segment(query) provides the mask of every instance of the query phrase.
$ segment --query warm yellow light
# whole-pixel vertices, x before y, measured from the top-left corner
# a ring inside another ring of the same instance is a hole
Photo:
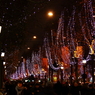
[[[53,82],[57,82],[57,76],[54,76],[53,78]]]
[[[38,37],[34,36],[32,37],[35,39]]]
[[[51,17],[53,16],[53,12],[49,11],[51,12],[48,12],[48,16]]]
[[[26,48],[29,50],[30,48],[31,47]]]
[[[42,70],[43,71],[44,71],[43,67]]]

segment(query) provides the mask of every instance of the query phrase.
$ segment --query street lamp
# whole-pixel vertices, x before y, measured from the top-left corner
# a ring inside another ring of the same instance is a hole
[[[30,47],[27,47],[28,50],[30,50]]]
[[[1,53],[0,58],[0,87],[1,89],[3,85],[4,75],[4,69],[3,62],[5,54],[5,52],[1,52],[0,50]],[[0,49],[1,49],[1,48],[0,47]]]
[[[3,62],[3,65],[6,65],[6,62]]]
[[[60,67],[61,73],[61,84],[63,81],[63,71],[64,67],[62,66]]]
[[[85,66],[87,61],[86,60],[82,60],[84,73],[83,74],[83,81],[85,85],[85,80],[86,76],[85,71]]]
[[[33,39],[36,39],[37,37],[38,36],[33,36]]]
[[[52,17],[53,16],[53,12],[51,11],[49,11],[48,14],[49,17]]]
[[[2,38],[1,31],[2,30],[2,26],[0,26],[0,90],[2,88],[3,84],[3,60],[2,59],[5,55],[5,53],[3,52],[1,52],[2,44],[2,40],[1,42]]]
[[[1,57],[2,59],[5,55],[5,52],[1,52]]]

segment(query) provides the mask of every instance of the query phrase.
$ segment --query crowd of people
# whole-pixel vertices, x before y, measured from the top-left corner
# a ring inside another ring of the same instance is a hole
[[[95,95],[95,86],[91,84],[86,84],[82,85],[77,82],[75,82],[70,86],[66,81],[64,84],[59,81],[58,81],[55,83],[54,83],[47,81],[39,81],[41,82],[37,81],[31,82],[15,81],[7,81],[4,86],[3,90],[0,90],[0,95]]]

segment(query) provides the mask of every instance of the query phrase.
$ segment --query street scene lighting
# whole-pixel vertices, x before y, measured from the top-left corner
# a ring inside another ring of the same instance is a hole
[[[85,64],[86,64],[87,61],[86,60],[82,60],[82,63]]]
[[[4,57],[5,56],[5,52],[1,52],[1,57]]]
[[[81,2],[77,0],[78,2],[71,3],[68,0],[64,2],[68,2],[68,3],[64,4],[66,6],[61,6],[62,5],[61,0],[59,0],[58,4],[60,2],[60,6],[53,6],[56,4],[54,0],[49,0],[50,2],[46,2],[47,6],[45,6],[47,8],[40,8],[44,5],[42,1],[46,1],[46,0],[42,0],[37,2],[34,0],[23,0],[25,1],[34,3],[34,5],[30,6],[31,5],[27,6],[26,3],[22,3],[26,5],[24,5],[16,7],[17,8],[21,11],[17,11],[18,9],[14,9],[10,10],[10,7],[6,6],[4,8],[3,13],[1,17],[1,24],[4,26],[0,26],[0,47],[1,51],[0,51],[1,56],[0,62],[1,60],[0,67],[0,82],[1,80],[0,86],[1,88],[3,81],[4,70],[8,74],[4,77],[10,80],[21,80],[25,79],[26,80],[29,78],[30,82],[37,80],[42,80],[49,81],[55,83],[59,81],[62,83],[69,83],[71,87],[71,85],[75,82],[82,83],[87,83],[91,82],[94,86],[95,80],[95,6],[93,9],[92,0],[81,0],[84,2]],[[12,13],[10,19],[8,14],[8,18],[6,13]],[[4,3],[7,4],[12,4],[12,2],[8,3]],[[70,3],[72,5],[70,6],[67,4]],[[29,7],[33,7],[33,11],[31,8]],[[1,28],[3,32],[1,34]],[[53,3],[49,4],[51,1]],[[17,15],[15,17],[15,14],[19,14]],[[90,81],[91,77],[93,79]],[[24,7],[20,9],[20,7]],[[5,53],[3,52],[2,51],[5,51]]]
[[[53,12],[51,10],[49,13],[48,11],[48,16],[51,17],[53,16]]]
[[[95,18],[95,15],[92,16]]]
[[[65,68],[62,66],[61,69],[62,70]]]
[[[3,65],[7,64],[5,63],[7,62],[3,62]]]
[[[36,39],[38,37],[34,36],[33,35],[33,39]]]
[[[85,81],[86,78],[85,67],[85,66],[87,62],[86,60],[82,60],[83,66],[83,71],[84,69],[83,73],[84,71],[83,75],[83,79],[84,85],[86,80]]]
[[[31,47],[27,47],[28,51],[30,48]]]

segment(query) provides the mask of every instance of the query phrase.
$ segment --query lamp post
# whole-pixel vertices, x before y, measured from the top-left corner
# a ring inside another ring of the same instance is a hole
[[[0,59],[0,88],[4,87],[3,86],[4,75],[4,71],[3,62],[5,54],[5,52],[1,52]]]
[[[3,76],[2,78],[3,72],[3,62],[2,61],[3,53],[1,53],[2,43],[1,39],[2,41],[1,36],[1,32],[2,26],[0,26],[0,90],[2,88],[3,84]]]
[[[86,76],[85,71],[85,66],[87,61],[86,60],[82,60],[83,66],[83,81],[85,85],[85,80]]]
[[[63,81],[63,71],[64,67],[62,67],[64,66],[60,67],[61,73],[61,84]]]

